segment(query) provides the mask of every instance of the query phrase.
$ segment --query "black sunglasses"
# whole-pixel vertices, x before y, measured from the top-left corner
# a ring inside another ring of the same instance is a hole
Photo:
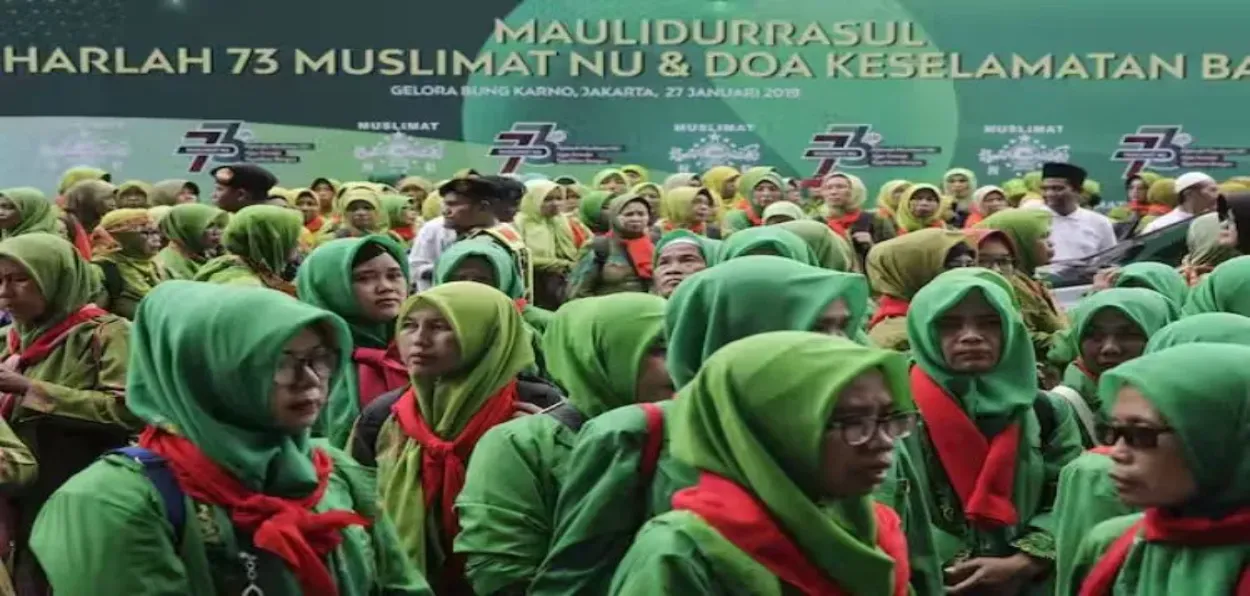
[[[1121,425],[1101,424],[1097,426],[1098,441],[1105,446],[1114,446],[1119,440],[1123,439],[1126,445],[1133,448],[1146,449],[1153,449],[1158,447],[1159,437],[1164,434],[1173,433],[1174,429],[1167,427],[1160,427],[1137,425]]]

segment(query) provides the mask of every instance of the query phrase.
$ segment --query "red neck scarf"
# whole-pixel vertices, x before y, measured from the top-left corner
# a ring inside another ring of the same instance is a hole
[[[1146,214],[1157,216],[1166,214],[1173,210],[1174,208],[1168,205],[1156,204],[1147,204]]]
[[[92,245],[90,236],[80,222],[75,218],[73,219],[74,229],[70,231],[73,237],[72,241],[77,251],[83,259],[90,261],[92,257]]]
[[[801,549],[773,520],[762,503],[742,487],[723,477],[704,471],[695,486],[678,491],[672,498],[673,510],[691,510],[725,538],[775,575],[783,582],[796,588],[804,594],[816,596],[846,596],[850,594],[824,571],[811,563]],[[877,545],[894,560],[894,596],[905,596],[909,589],[910,569],[905,540],[897,514],[887,506],[875,503],[877,522]]]
[[[761,226],[763,223],[762,217],[756,212],[754,205],[746,201],[743,201],[742,209],[746,214],[753,226]]]
[[[1143,201],[1139,201],[1136,199],[1130,199],[1128,202],[1128,208],[1134,213],[1141,215],[1145,215],[1149,209],[1149,204]]]
[[[410,242],[415,237],[415,233],[411,226],[401,226],[399,227],[391,228],[391,231],[405,241]]]
[[[245,530],[254,532],[254,544],[259,548],[277,555],[289,566],[306,594],[338,595],[338,586],[323,557],[336,548],[342,541],[341,530],[352,525],[369,526],[371,521],[353,511],[337,510],[318,514],[312,511],[324,495],[333,466],[332,459],[321,449],[312,449],[312,460],[318,479],[318,486],[308,495],[298,499],[276,497],[257,492],[245,486],[201,452],[191,441],[148,426],[140,436],[140,445],[160,455],[167,460],[181,489],[193,499],[228,509],[233,523]]]
[[[661,228],[663,232],[670,232],[679,229],[685,229],[693,233],[700,235],[706,235],[706,225],[704,222],[700,222],[685,226],[679,226],[668,220],[663,220],[661,224]]]
[[[572,217],[567,217],[567,222],[575,245],[578,249],[589,239],[584,228]]]
[[[906,316],[909,308],[909,301],[904,300],[891,296],[883,295],[879,298],[877,308],[869,322],[868,326],[869,330],[888,318],[899,317]]]
[[[1019,520],[1012,499],[1018,450],[1020,446],[1020,424],[1016,421],[988,441],[948,393],[918,367],[912,367],[910,375],[913,395],[940,461],[963,506],[965,518],[974,526],[985,529],[1015,525]]]
[[[309,232],[318,233],[325,224],[325,219],[321,215],[317,215],[315,218],[305,224],[304,226]]]
[[[22,371],[43,360],[64,341],[69,332],[75,327],[82,323],[108,315],[106,311],[93,304],[88,304],[83,306],[52,327],[46,330],[28,346],[23,350],[20,346],[20,339],[16,329],[11,327],[7,336],[7,347],[11,356],[17,356],[17,370]]]
[[[510,419],[518,400],[517,383],[514,379],[502,388],[475,413],[461,432],[451,440],[440,438],[428,425],[419,411],[415,389],[410,387],[393,406],[392,411],[398,424],[404,433],[421,446],[421,478],[425,508],[430,511],[438,503],[441,516],[445,553],[452,553],[452,542],[460,529],[453,503],[464,486],[467,461],[477,442],[488,430]],[[463,559],[457,556],[447,558],[454,578],[460,575]]]
[[[359,398],[361,410],[375,398],[387,392],[405,386],[409,382],[407,370],[399,358],[395,344],[391,343],[386,350],[373,348],[358,347],[353,350],[352,358],[356,365]]]
[[[1198,547],[1205,547],[1244,544],[1250,541],[1250,508],[1240,510],[1224,518],[1218,519],[1173,517],[1156,508],[1146,509],[1144,518],[1132,526],[1112,544],[1087,575],[1079,590],[1079,596],[1110,596],[1117,576],[1128,556],[1139,532],[1144,528],[1144,538],[1147,542],[1170,543]],[[1250,567],[1242,569],[1233,596],[1250,596]]]
[[[650,280],[653,276],[653,263],[655,247],[650,235],[645,233],[636,238],[628,239],[620,237],[613,232],[608,232],[607,236],[616,238],[626,251],[634,267],[636,273],[640,278]]]
[[[855,223],[859,220],[861,213],[861,209],[857,209],[846,213],[840,216],[832,217],[826,219],[828,225],[835,233],[844,238],[849,238],[849,234]]]
[[[985,216],[978,212],[973,212],[966,219],[964,224],[964,228],[971,228],[985,219]]]

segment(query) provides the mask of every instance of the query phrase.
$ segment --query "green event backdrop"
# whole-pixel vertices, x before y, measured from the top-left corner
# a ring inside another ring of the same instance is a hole
[[[1202,168],[1221,178],[1236,174],[1246,157],[1250,73],[1243,31],[1250,4],[1233,0],[1111,0],[1005,4],[992,0],[647,0],[613,4],[568,0],[482,0],[434,5],[406,0],[377,0],[369,4],[291,0],[80,0],[75,3],[40,0],[0,4],[0,186],[32,184],[51,190],[59,171],[74,164],[100,165],[124,178],[206,177],[211,167],[244,157],[272,168],[286,186],[299,186],[322,174],[345,179],[412,173],[440,179],[461,168],[588,177],[605,162],[642,164],[655,172],[698,171],[719,163],[775,166],[788,176],[813,177],[825,166],[859,173],[873,187],[889,179],[936,180],[948,167],[970,167],[985,183],[1008,178],[1053,158],[1085,165],[1114,201],[1125,172],[1142,167],[1168,172]],[[646,23],[760,32],[759,39],[667,45],[612,38],[600,44],[561,43],[560,32],[585,24],[593,34],[602,20],[635,40]],[[573,52],[592,63],[596,52],[619,52],[624,67],[642,60],[637,74],[571,73]],[[708,71],[705,59],[714,52],[721,67],[733,56],[765,71],[771,62],[792,67],[782,77]],[[429,73],[440,51],[471,61],[488,55],[496,72]],[[679,52],[690,72],[680,77],[662,67],[669,52]],[[805,46],[766,38],[769,31],[809,34]],[[871,23],[880,46],[846,35]],[[878,73],[917,69],[920,76],[869,78],[875,60]],[[827,69],[830,54],[852,54],[835,77]],[[1050,75],[1028,68],[1011,78],[1012,68],[1040,65],[1047,55],[1054,61]],[[972,76],[992,57],[1004,68]],[[547,71],[540,74],[535,52],[549,52]],[[501,29],[522,33],[531,21],[535,34],[499,35]],[[518,162],[491,153],[525,152]],[[840,154],[838,162],[812,158]],[[144,73],[120,74],[123,65]],[[958,54],[962,71],[949,67]]]

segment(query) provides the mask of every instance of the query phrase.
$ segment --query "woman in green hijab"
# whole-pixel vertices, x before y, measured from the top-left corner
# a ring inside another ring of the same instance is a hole
[[[977,224],[975,228],[1003,231],[1011,239],[1016,257],[1015,271],[1009,278],[1015,288],[1016,297],[1039,359],[1044,359],[1050,348],[1053,335],[1068,327],[1067,319],[1059,309],[1048,287],[1037,279],[1037,268],[1048,264],[1053,254],[1050,238],[1052,216],[1049,211],[1033,209],[1007,209],[994,214]]]
[[[595,190],[600,190],[607,191],[615,195],[624,193],[631,185],[625,173],[618,169],[612,168],[608,168],[600,171],[594,176],[591,183],[591,187]]]
[[[154,207],[161,206],[173,206],[178,204],[193,203],[198,200],[199,190],[198,186],[186,179],[167,179],[153,184],[151,188],[150,204]]]
[[[648,201],[637,195],[625,194],[612,199],[608,205],[607,216],[611,225],[610,232],[593,240],[582,246],[576,263],[568,279],[569,286],[567,300],[623,292],[646,292],[652,287],[653,277],[654,243],[649,233],[651,220]]]
[[[519,212],[513,222],[513,226],[529,250],[534,269],[535,303],[544,308],[555,309],[562,303],[568,275],[576,261],[580,247],[589,240],[581,229],[560,212],[561,203],[565,200],[566,188],[546,180],[537,180],[526,184],[526,192],[521,200]]]
[[[647,169],[640,165],[631,164],[622,166],[618,169],[627,176],[630,185],[636,185],[650,182],[649,177],[649,173]]]
[[[652,225],[661,214],[664,192],[661,186],[655,183],[643,181],[630,186],[629,193],[643,197],[648,203],[652,216]]]
[[[31,528],[47,497],[70,477],[92,463],[103,451],[125,445],[139,423],[124,404],[130,327],[125,319],[108,313],[91,303],[101,290],[97,274],[66,240],[47,233],[32,233],[0,241],[0,278],[6,279],[6,290],[0,298],[0,309],[8,312],[13,322],[0,349],[0,361],[12,363],[0,370],[0,390],[6,418],[15,433],[32,451],[40,468],[33,484],[10,498],[14,516],[9,534],[14,543],[16,575],[20,583],[41,584],[42,576],[28,546]]]
[[[1187,316],[1208,312],[1226,312],[1250,317],[1250,257],[1240,256],[1229,260],[1214,268],[1191,292],[1182,310],[1182,315]]]
[[[1037,390],[1035,357],[1025,327],[1008,294],[998,285],[970,275],[940,276],[916,293],[906,320],[915,365],[911,372],[911,391],[925,422],[917,437],[931,484],[920,489],[934,516],[934,534],[948,587],[954,592],[1005,594],[1047,594],[1055,553],[1051,508],[1059,470],[1081,452],[1079,433],[1066,406]]]
[[[117,188],[117,206],[121,209],[146,209],[153,206],[150,199],[153,193],[153,189],[151,185],[146,182],[138,180],[131,180],[120,183]]]
[[[339,594],[432,594],[402,553],[393,527],[377,506],[371,474],[339,450],[315,444],[309,432],[332,384],[346,366],[350,339],[343,322],[331,314],[268,291],[176,281],[160,286],[142,303],[134,332],[126,402],[148,426],[140,436],[141,447],[104,456],[57,491],[45,507],[34,530],[33,545],[56,593],[119,596],[135,594]],[[176,492],[166,497],[159,489],[148,457],[154,457]],[[185,504],[177,519],[169,504]]]
[[[106,170],[88,166],[77,166],[69,169],[64,172],[59,182],[57,192],[61,195],[65,195],[69,189],[80,182],[89,181],[94,181],[111,182],[111,176]]]
[[[57,233],[57,215],[53,205],[38,189],[27,187],[0,189],[0,240],[35,232]]]
[[[1246,568],[1250,531],[1250,461],[1248,456],[1250,397],[1250,347],[1198,343],[1174,347],[1142,357],[1105,374],[1099,389],[1103,400],[1113,404],[1111,422],[1104,433],[1114,464],[1110,473],[1125,504],[1145,510],[1143,514],[1115,518],[1098,525],[1081,543],[1069,582],[1061,587],[1061,593],[1090,595],[1243,594],[1249,584]],[[1200,371],[1204,374],[1175,374],[1176,370]]]
[[[105,293],[101,295],[101,306],[118,315],[130,319],[134,317],[139,301],[158,284],[170,278],[169,274],[156,258],[160,251],[163,238],[150,213],[145,209],[122,208],[110,212],[101,221],[95,232],[97,242],[93,254],[92,262],[100,271]]]
[[[762,226],[747,229],[730,237],[722,243],[718,262],[723,262],[747,256],[760,255],[778,256],[809,265],[818,265],[815,257],[803,238],[787,230],[777,226]]]
[[[537,594],[605,594],[615,569],[644,521],[670,509],[673,492],[695,483],[696,472],[686,464],[667,457],[664,415],[671,401],[652,406],[619,408],[585,424],[569,459],[568,470],[557,505],[555,531],[550,552],[530,590]],[[772,331],[794,330],[848,336],[861,326],[866,315],[868,287],[863,276],[820,269],[778,257],[753,255],[718,265],[687,279],[670,298],[666,311],[667,367],[676,387],[686,386],[713,353],[737,339]],[[933,559],[928,517],[916,494],[906,487],[917,486],[920,473],[902,451],[878,498],[901,511],[912,547],[917,589],[924,594],[941,594],[940,575]]]
[[[683,229],[678,229],[664,234],[659,240],[656,247],[654,271],[655,278],[654,293],[662,298],[668,298],[685,279],[716,264],[720,247],[717,242]]]
[[[945,270],[975,265],[975,249],[970,239],[960,232],[934,229],[925,229],[877,244],[868,255],[866,265],[868,278],[878,301],[877,308],[868,324],[868,334],[875,345],[905,352],[909,348],[905,319],[910,303],[917,292]]]
[[[539,414],[507,422],[490,430],[480,439],[468,468],[465,486],[456,502],[462,529],[455,542],[455,551],[466,556],[466,573],[476,594],[502,594],[525,591],[546,556],[555,525],[554,514],[570,451],[583,424],[608,410],[636,403],[653,402],[671,398],[673,387],[664,364],[663,323],[665,300],[637,292],[571,301],[556,313],[542,342],[549,373],[568,393],[567,401]]]
[[[396,339],[402,361],[407,365],[411,386],[395,399],[376,400],[364,410],[353,433],[352,450],[358,461],[377,464],[382,507],[398,526],[401,543],[410,560],[425,573],[438,594],[471,594],[461,558],[452,554],[452,544],[461,527],[453,503],[462,490],[467,463],[484,433],[512,418],[521,402],[541,408],[550,406],[551,394],[532,394],[516,377],[535,362],[530,337],[511,298],[495,289],[480,283],[451,282],[417,294],[405,302],[398,316]]]
[[[221,249],[222,234],[229,220],[229,216],[226,212],[211,205],[189,203],[173,206],[157,226],[170,243],[155,258],[174,279],[192,279],[207,261],[217,256]]]
[[[223,234],[222,245],[226,253],[205,263],[196,274],[194,280],[220,284],[265,287],[295,295],[294,287],[288,280],[295,278],[292,266],[298,257],[300,232],[303,228],[301,215],[295,210],[267,205],[256,205],[242,209],[231,218]]]
[[[942,182],[944,194],[951,202],[951,207],[957,216],[956,227],[963,227],[963,221],[974,211],[974,192],[978,187],[978,182],[975,173],[968,169],[962,168],[954,168],[949,170],[944,174]]]
[[[868,197],[866,186],[859,177],[843,172],[836,172],[823,177],[820,190],[823,198],[819,219],[840,237],[853,244],[861,254],[866,254],[873,244],[896,237],[897,230],[893,218],[883,218],[877,213],[864,210]]]
[[[677,397],[668,419],[673,428],[672,457],[699,471],[698,483],[673,495],[673,510],[653,518],[641,530],[616,573],[610,594],[705,594],[768,593],[908,595],[910,575],[906,542],[898,515],[887,506],[874,502],[870,494],[890,469],[896,441],[909,436],[916,424],[915,412],[908,393],[905,358],[898,354],[808,332],[787,331],[762,334],[732,343],[716,353]]]
[[[584,196],[579,204],[577,219],[591,231],[596,236],[608,233],[610,229],[610,216],[607,212],[609,202],[616,196],[609,191],[596,190],[589,192]]]
[[[769,205],[764,211],[762,216],[765,225],[778,225],[783,223],[806,219],[806,215],[800,206],[786,200],[782,200]]]
[[[823,268],[835,271],[854,272],[861,271],[856,264],[856,259],[851,244],[826,226],[818,222],[810,220],[800,220],[777,225],[779,228],[792,233],[801,238],[808,246],[812,254],[815,264]]]
[[[745,199],[745,204],[726,213],[723,220],[724,226],[723,234],[727,238],[736,232],[764,225],[763,212],[767,207],[783,198],[784,184],[780,176],[769,168],[751,169],[739,179],[738,189]]]
[[[1220,231],[1221,225],[1218,213],[1209,213],[1194,218],[1188,227],[1186,240],[1188,251],[1182,262],[1179,270],[1187,285],[1192,288],[1196,285],[1217,266],[1230,259],[1241,255],[1235,248],[1223,246],[1220,242]]]
[[[1183,307],[1189,292],[1189,288],[1183,276],[1174,268],[1162,263],[1149,261],[1132,263],[1119,269],[1114,279],[1114,287],[1121,288],[1142,288],[1154,291],[1162,295],[1175,305],[1177,312]]]
[[[434,273],[434,285],[457,281],[472,281],[493,287],[507,295],[516,302],[525,323],[539,336],[544,332],[552,316],[552,312],[527,303],[523,297],[524,292],[516,262],[507,251],[492,241],[470,239],[452,244],[440,257]]]
[[[331,231],[323,232],[320,237],[321,243],[336,238],[356,238],[376,234],[388,234],[388,218],[382,207],[381,198],[382,193],[364,183],[349,183],[343,187],[336,202],[340,225]]]
[[[917,184],[909,187],[904,191],[900,199],[895,221],[899,236],[929,228],[945,229],[942,195],[936,187],[926,184]]]
[[[384,194],[379,199],[386,218],[386,224],[390,233],[398,240],[405,250],[410,249],[417,232],[422,223],[419,218],[417,208],[413,206],[412,200],[407,195],[393,194]]]
[[[1250,346],[1250,317],[1228,313],[1201,313],[1183,318],[1164,327],[1150,337],[1145,353],[1151,353],[1186,343],[1224,343]]]
[[[299,300],[343,317],[351,332],[351,366],[332,389],[319,430],[337,448],[345,445],[353,424],[361,409],[383,394],[405,387],[408,383],[408,375],[394,342],[395,321],[401,305],[407,297],[410,284],[406,255],[400,246],[386,236],[369,236],[364,238],[332,240],[315,249],[302,263],[295,281]]]
[[[706,188],[687,186],[680,186],[665,192],[661,201],[661,219],[655,223],[653,236],[681,229],[688,230],[699,235],[714,239],[721,239],[721,230],[714,220],[714,199],[710,191]]]

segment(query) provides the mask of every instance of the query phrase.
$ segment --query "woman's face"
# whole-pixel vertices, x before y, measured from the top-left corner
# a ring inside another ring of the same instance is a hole
[[[1234,217],[1231,216],[1221,223],[1218,239],[1218,244],[1224,248],[1239,249],[1239,234]],[[0,229],[5,229],[3,222],[3,218],[0,218]]]
[[[326,205],[332,204],[334,198],[335,192],[334,188],[329,183],[323,182],[319,182],[313,186],[312,190],[313,190],[321,204]]]
[[[476,256],[471,256],[463,259],[453,272],[449,276],[449,281],[460,281],[475,282],[494,287],[499,286],[495,271],[491,264],[484,258]]]
[[[802,204],[803,200],[802,192],[800,188],[794,185],[789,185],[786,190],[786,200],[787,200],[796,204]]]
[[[21,217],[14,202],[9,198],[0,196],[0,230],[10,230],[18,226],[21,222]]]
[[[148,199],[146,194],[141,190],[133,189],[129,189],[125,192],[118,195],[117,202],[118,208],[148,208]]]
[[[352,285],[356,301],[365,319],[377,323],[390,323],[398,315],[400,307],[408,294],[408,285],[400,265],[390,254],[380,254],[354,267],[352,271]]]
[[[330,382],[338,364],[339,356],[333,344],[329,342],[315,328],[309,327],[300,331],[283,349],[273,380],[271,411],[277,426],[284,431],[295,434],[305,431],[313,425],[328,400]]]
[[[983,215],[987,217],[1004,209],[1008,206],[1007,200],[1003,194],[995,191],[991,191],[982,198],[980,204],[980,208]]]
[[[1043,236],[1036,241],[1034,249],[1038,265],[1042,266],[1050,263],[1054,254],[1054,249],[1049,230]]]
[[[895,413],[894,403],[884,377],[879,370],[873,369],[862,373],[843,387],[833,410],[821,443],[821,487],[824,497],[834,499],[857,497],[869,494],[885,480],[893,462],[895,441],[877,427],[877,421]],[[863,439],[866,429],[876,431],[862,444],[850,445]]]
[[[649,222],[649,211],[645,202],[639,201],[632,201],[622,209],[618,218],[622,231],[635,237],[640,236],[645,233]]]
[[[666,245],[660,252],[654,272],[656,293],[661,297],[669,298],[683,280],[694,274],[707,268],[706,262],[698,246],[688,242],[676,242]]]
[[[556,216],[560,213],[560,209],[565,199],[564,190],[560,187],[556,187],[549,192],[544,199],[540,208],[540,212],[542,216],[548,218]]]
[[[735,196],[737,192],[739,176],[733,176],[723,182],[721,190],[721,196],[727,198]]]
[[[779,186],[769,181],[762,181],[755,186],[753,190],[753,195],[756,203],[761,210],[776,202],[781,199],[781,190]]]
[[[902,196],[906,191],[909,185],[901,184],[895,187],[891,192],[891,196],[895,201],[900,200]]]
[[[948,192],[957,196],[966,196],[970,189],[969,181],[967,177],[958,173],[947,178],[947,184]]]
[[[353,227],[360,230],[370,230],[376,227],[377,219],[377,212],[373,205],[365,201],[353,201],[346,209],[349,220]]]
[[[1148,187],[1143,179],[1135,178],[1130,181],[1127,189],[1127,193],[1129,200],[1144,204],[1147,200],[1147,195]]]
[[[1114,464],[1109,475],[1123,503],[1135,508],[1160,507],[1172,507],[1184,504],[1198,494],[1197,483],[1183,456],[1183,446],[1179,436],[1172,431],[1157,409],[1134,387],[1126,386],[1119,390],[1109,426],[1119,435],[1111,446],[1110,456]]]
[[[573,187],[564,187],[565,198],[560,209],[561,212],[567,214],[577,213],[579,209],[581,197]]]
[[[1005,276],[1011,276],[1015,270],[1015,259],[1009,246],[1003,239],[992,237],[980,242],[977,257],[977,266],[993,270]]]
[[[624,173],[627,178],[627,182],[631,187],[641,182],[641,177],[638,172],[630,171],[625,171]]]
[[[651,213],[658,213],[660,205],[660,195],[654,188],[648,187],[643,189],[638,193],[647,203]]]
[[[1148,339],[1145,333],[1139,326],[1117,309],[1111,308],[1102,308],[1092,317],[1080,342],[1081,357],[1087,369],[1094,374],[1098,375],[1124,362],[1142,356]]]
[[[460,346],[454,328],[449,320],[434,306],[423,306],[412,310],[401,322],[397,339],[397,343],[401,358],[408,369],[410,375],[428,378],[443,376],[455,371],[461,363]]]
[[[661,338],[652,346],[644,356],[640,364],[635,384],[635,403],[645,403],[656,402],[671,399],[675,390],[673,382],[666,366],[666,348]]]
[[[939,317],[936,323],[942,354],[948,370],[955,373],[970,374],[987,373],[994,369],[1001,355],[1003,338],[1001,317],[979,291],[973,291],[957,304]]]
[[[711,200],[706,196],[697,194],[692,203],[692,215],[697,223],[706,223],[709,219],[711,215]]]
[[[190,185],[184,185],[178,194],[176,198],[178,204],[198,202],[199,198],[198,194],[195,188]]]
[[[314,195],[308,194],[303,194],[297,200],[297,208],[302,214],[304,223],[306,224],[314,220],[319,215],[320,211],[318,200]]]
[[[9,312],[14,321],[25,324],[37,322],[44,313],[47,307],[46,299],[33,276],[19,262],[0,256],[0,310]]]
[[[832,207],[840,208],[849,204],[852,192],[852,188],[850,183],[846,178],[839,176],[834,176],[825,180],[821,188],[826,204]]]
[[[910,203],[910,208],[913,216],[919,219],[926,220],[936,215],[939,207],[940,200],[936,193],[929,189],[921,189],[913,194]]]
[[[140,246],[140,251],[143,257],[152,257],[158,254],[164,246],[165,242],[165,238],[155,223],[147,223],[134,233],[141,239]]]
[[[223,230],[219,224],[214,223],[206,227],[201,239],[203,245],[206,253],[214,253],[220,248]]]
[[[621,194],[626,188],[626,181],[622,176],[613,174],[602,180],[599,188],[602,190],[606,190],[615,194]]]
[[[948,270],[975,266],[977,263],[977,252],[969,246],[965,244],[959,244],[949,250],[944,263],[944,269]]]
[[[843,298],[838,298],[827,305],[826,309],[821,314],[811,331],[839,337],[848,337],[848,327],[850,322],[851,314],[847,301]]]

